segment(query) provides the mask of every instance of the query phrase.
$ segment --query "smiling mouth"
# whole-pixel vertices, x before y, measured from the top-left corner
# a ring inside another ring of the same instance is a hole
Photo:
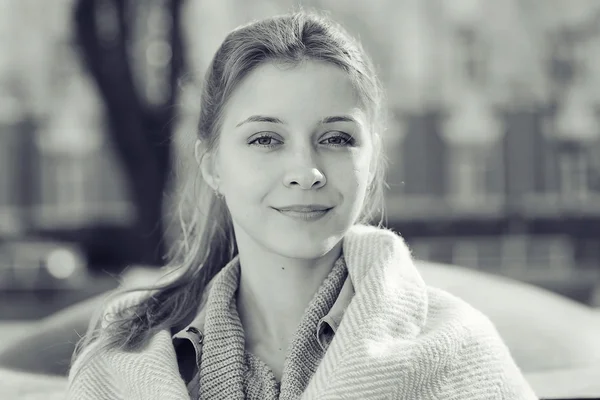
[[[326,215],[332,208],[316,207],[287,207],[289,208],[280,209],[274,208],[283,215],[299,220],[306,221],[315,221],[320,219]]]

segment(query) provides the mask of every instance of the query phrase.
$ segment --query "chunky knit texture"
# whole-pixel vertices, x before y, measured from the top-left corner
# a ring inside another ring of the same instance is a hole
[[[443,291],[425,285],[412,261],[410,253],[402,239],[391,231],[357,224],[348,232],[343,241],[344,257],[355,291],[333,340],[300,399],[370,399],[525,400],[537,398],[514,362],[508,350],[489,319],[463,301]],[[105,352],[84,366],[75,361],[70,374],[68,398],[80,400],[190,399],[185,384],[180,377],[170,332],[165,330],[156,334],[142,352],[124,352],[117,349]],[[72,379],[79,372],[78,379]]]
[[[246,399],[267,400],[271,400],[278,399],[280,395],[280,384],[271,370],[262,360],[252,354],[247,352],[246,355],[244,377],[244,382],[246,397]]]
[[[220,398],[257,400],[296,399],[300,397],[323,357],[324,351],[316,337],[317,325],[332,307],[341,289],[347,274],[346,266],[340,257],[308,306],[293,338],[286,359],[281,382],[277,382],[275,376],[268,366],[257,357],[245,351],[244,331],[236,307],[236,291],[239,284],[240,266],[237,258],[227,265],[215,279],[208,296],[204,326],[204,344],[202,350],[200,376],[200,399]],[[196,399],[195,393],[191,393],[192,398]]]

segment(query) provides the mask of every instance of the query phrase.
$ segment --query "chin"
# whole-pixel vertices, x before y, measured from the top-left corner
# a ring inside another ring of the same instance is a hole
[[[271,249],[282,256],[289,258],[300,259],[314,259],[321,258],[333,249],[342,239],[342,235],[317,235],[307,232],[297,231],[290,234],[272,234],[268,244]]]

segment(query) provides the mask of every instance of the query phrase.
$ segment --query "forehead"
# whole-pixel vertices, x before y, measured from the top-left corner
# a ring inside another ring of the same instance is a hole
[[[348,74],[341,69],[329,63],[313,61],[307,61],[295,66],[287,66],[270,63],[264,64],[251,71],[233,92],[225,110],[225,125],[232,125],[253,114],[269,115],[290,121],[305,122],[311,122],[332,115],[351,115],[360,120],[364,120],[366,114],[363,106]]]

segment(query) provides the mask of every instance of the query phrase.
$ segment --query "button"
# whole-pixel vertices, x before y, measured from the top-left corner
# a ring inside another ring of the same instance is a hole
[[[187,327],[189,328],[185,331],[187,332],[191,332],[191,333],[196,335],[198,340],[198,343],[201,344],[203,343],[203,335],[197,328],[193,327]]]

